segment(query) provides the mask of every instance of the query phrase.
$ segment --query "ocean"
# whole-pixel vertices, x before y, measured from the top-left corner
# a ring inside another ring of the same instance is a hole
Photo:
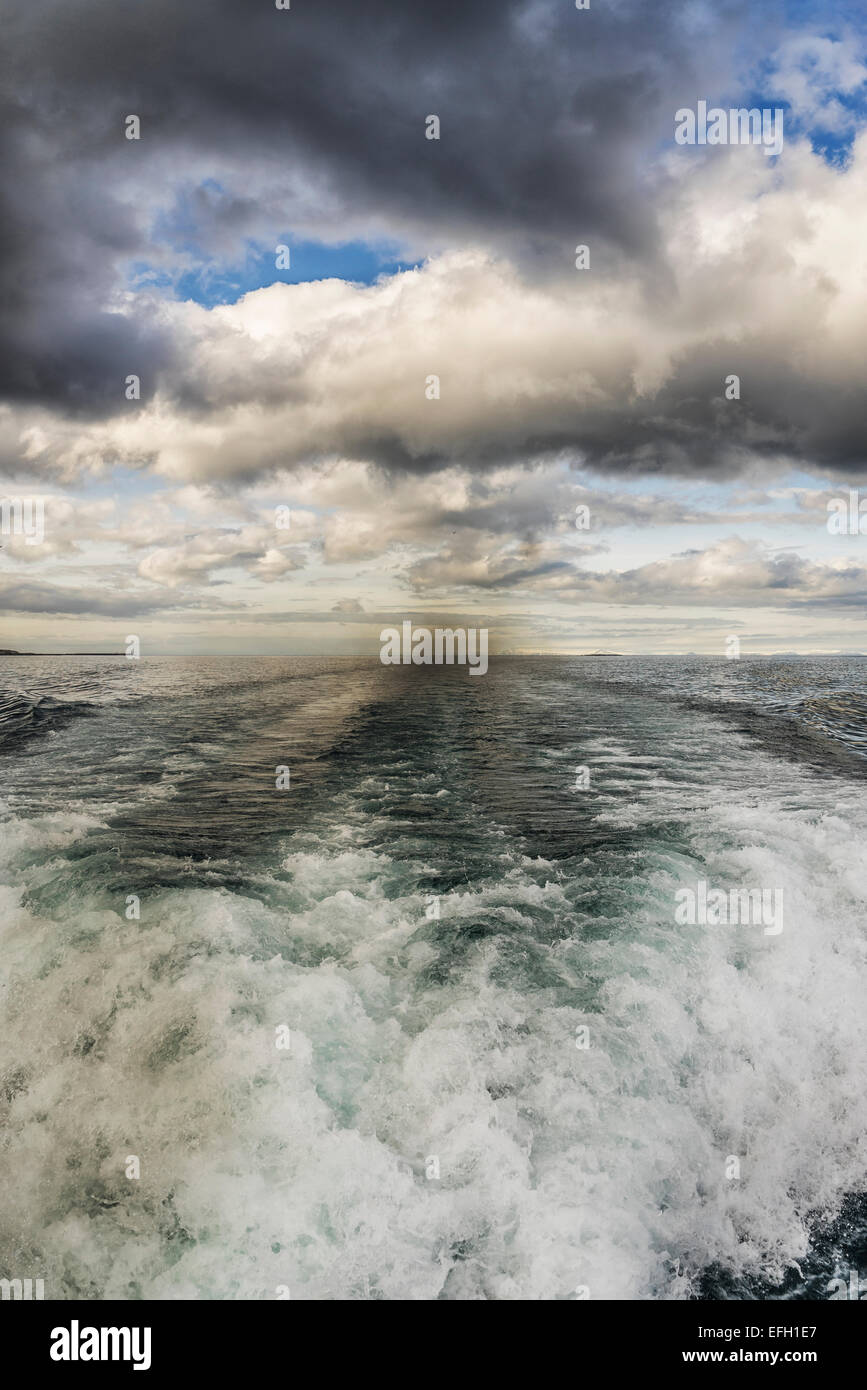
[[[483,679],[457,667],[384,667],[375,659],[32,657],[0,657],[0,1028],[0,1276],[44,1278],[47,1299],[487,1300],[825,1298],[831,1278],[867,1267],[867,1049],[865,1045],[867,762],[867,658],[494,657]],[[675,894],[702,881],[717,889],[782,889],[783,927],[677,922]]]

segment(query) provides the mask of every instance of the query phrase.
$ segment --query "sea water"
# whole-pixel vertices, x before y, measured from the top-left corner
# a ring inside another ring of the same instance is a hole
[[[856,659],[493,658],[484,679],[469,681],[461,668],[385,667],[371,659],[0,658],[0,1275],[44,1278],[47,1298],[539,1299],[823,1296],[835,1273],[867,1265],[865,1190],[867,1107],[865,873],[865,661]],[[782,886],[786,927],[776,936],[745,926],[677,923],[676,893],[701,881],[729,890]],[[291,767],[291,786],[277,790],[276,767]]]

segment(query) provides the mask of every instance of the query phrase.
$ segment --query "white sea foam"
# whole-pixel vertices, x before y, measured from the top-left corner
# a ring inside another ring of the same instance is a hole
[[[583,1284],[594,1298],[684,1298],[710,1264],[773,1280],[805,1254],[809,1215],[864,1187],[867,1059],[860,1037],[865,966],[864,883],[859,869],[867,820],[862,793],[844,782],[813,785],[803,774],[750,754],[759,796],[739,797],[730,785],[695,790],[689,855],[661,844],[649,871],[611,876],[589,860],[569,877],[535,859],[505,853],[486,879],[442,894],[440,922],[425,920],[424,866],[364,848],[345,828],[312,827],[302,849],[288,845],[273,893],[254,897],[195,888],[160,892],[144,901],[141,921],[129,921],[97,895],[44,918],[27,904],[99,819],[78,814],[6,821],[3,843],[5,937],[2,1190],[7,1194],[0,1262],[41,1272],[51,1296],[270,1298],[285,1283],[295,1298],[569,1298]],[[786,928],[778,938],[673,924],[673,895],[700,868],[711,882],[785,884]],[[632,825],[683,809],[685,793],[662,780],[635,795]],[[582,905],[599,893],[614,895],[605,920],[584,915]],[[141,1180],[123,1176],[128,1154],[141,1158]],[[278,1024],[291,1029],[290,1049],[275,1048]],[[576,1028],[590,1025],[590,1049],[575,1047]],[[740,1180],[726,1178],[727,1156],[740,1158]],[[425,1176],[429,1158],[438,1158],[440,1179]],[[461,935],[482,917],[485,934]],[[539,921],[561,926],[539,938]]]

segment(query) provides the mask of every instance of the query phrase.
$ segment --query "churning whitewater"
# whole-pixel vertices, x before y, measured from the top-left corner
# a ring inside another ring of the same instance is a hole
[[[863,848],[867,826],[862,662],[777,660],[494,658],[483,681],[454,668],[385,667],[375,660],[51,658],[4,658],[0,678],[2,1021],[0,1181],[5,1193],[0,1270],[44,1279],[48,1299],[669,1299],[808,1295],[863,1252],[867,1059],[861,1026],[867,958]],[[730,890],[780,887],[786,904],[782,930],[677,919],[677,894],[702,882]],[[278,790],[274,770],[291,768],[291,786]]]

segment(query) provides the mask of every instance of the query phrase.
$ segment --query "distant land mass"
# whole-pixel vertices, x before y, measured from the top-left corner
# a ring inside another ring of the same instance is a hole
[[[12,649],[0,649],[0,656],[7,656],[11,655],[18,656],[89,656],[96,655],[119,656],[125,656],[125,652],[114,652],[110,651],[90,652],[85,651],[81,652],[23,652]]]

